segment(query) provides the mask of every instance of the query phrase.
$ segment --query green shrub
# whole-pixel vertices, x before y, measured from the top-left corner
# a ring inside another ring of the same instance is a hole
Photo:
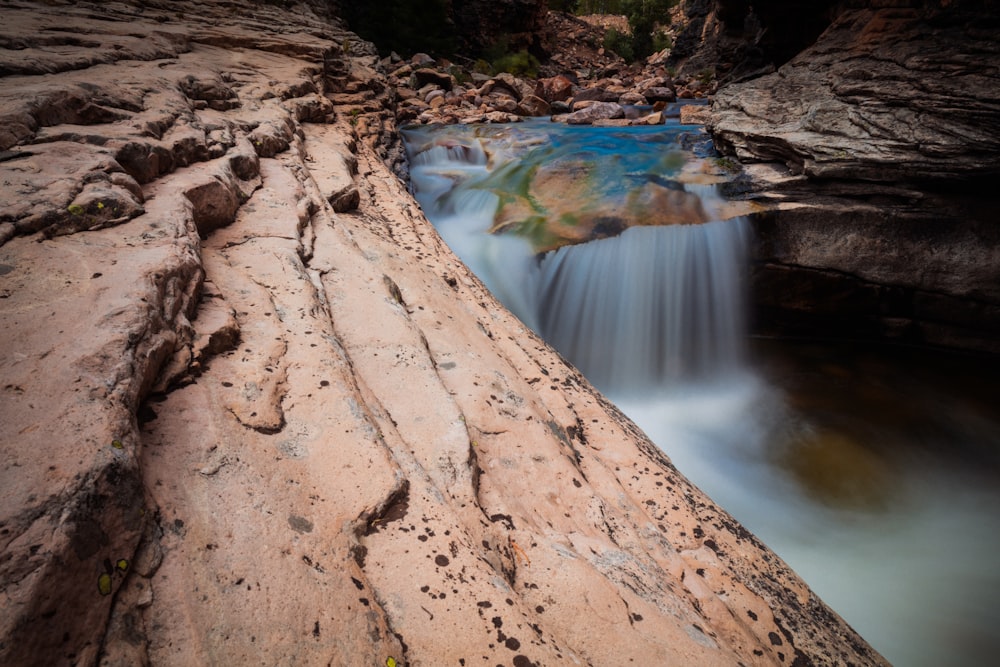
[[[669,35],[661,31],[657,31],[653,36],[653,53],[657,53],[670,48],[674,45]]]
[[[548,7],[550,10],[568,13],[572,13],[576,11],[580,0],[548,0]]]
[[[537,58],[525,50],[522,50],[516,53],[504,55],[493,62],[493,73],[507,72],[519,77],[537,78],[540,64]]]
[[[625,60],[631,62],[634,58],[634,43],[631,36],[620,32],[614,28],[610,28],[605,35],[603,45],[605,49],[615,53]]]

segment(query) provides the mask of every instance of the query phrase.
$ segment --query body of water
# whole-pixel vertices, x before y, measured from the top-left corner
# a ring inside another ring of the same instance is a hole
[[[922,351],[752,340],[746,330],[746,262],[753,243],[744,205],[722,201],[714,186],[727,178],[725,162],[713,158],[709,138],[698,128],[675,125],[616,128],[571,127],[538,121],[516,125],[424,127],[405,130],[414,194],[445,240],[515,314],[551,343],[648,433],[684,474],[785,559],[819,595],[897,667],[996,664],[1000,646],[1000,410],[998,364]]]

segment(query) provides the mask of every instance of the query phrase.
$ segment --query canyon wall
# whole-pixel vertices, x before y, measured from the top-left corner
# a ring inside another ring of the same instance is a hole
[[[4,342],[0,357],[0,661],[4,665],[189,665],[194,664],[395,665],[492,664],[879,665],[885,662],[768,549],[675,470],[668,459],[571,367],[502,308],[441,241],[389,166],[397,159],[393,99],[374,49],[323,13],[301,3],[167,2],[68,3],[15,0],[0,7],[0,329]]]
[[[760,330],[767,333],[875,339],[994,352],[1000,351],[1000,230],[996,218],[997,197],[993,185],[1000,172],[1000,18],[996,3],[970,0],[963,2],[849,2],[816,43],[770,74],[721,88],[715,99],[710,129],[721,152],[749,165],[744,189],[769,210],[755,218],[759,238],[755,288]]]

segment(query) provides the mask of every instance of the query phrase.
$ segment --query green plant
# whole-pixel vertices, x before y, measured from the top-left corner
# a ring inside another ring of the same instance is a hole
[[[462,85],[466,84],[471,78],[467,71],[458,65],[452,64],[447,69],[448,73],[453,76],[457,84]]]
[[[622,12],[626,15],[632,32],[634,56],[636,60],[644,59],[655,52],[654,43],[654,32],[658,24],[669,24],[670,19],[669,12],[670,8],[677,4],[677,0],[622,0]]]
[[[657,53],[670,48],[673,46],[673,41],[669,35],[662,31],[656,31],[653,36],[653,52]]]
[[[715,164],[722,170],[732,173],[738,172],[742,169],[739,164],[731,158],[727,157],[719,157],[714,159]]]
[[[555,11],[559,11],[567,13],[572,13],[576,11],[579,4],[579,0],[548,0],[548,9]]]
[[[625,60],[631,62],[634,58],[634,44],[632,36],[618,31],[616,28],[610,28],[605,35],[603,45],[605,49],[615,53]]]
[[[525,50],[512,54],[508,54],[494,61],[492,69],[494,73],[507,72],[519,77],[537,78],[540,64],[537,58]]]

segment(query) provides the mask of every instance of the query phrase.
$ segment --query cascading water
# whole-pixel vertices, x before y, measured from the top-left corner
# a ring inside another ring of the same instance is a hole
[[[855,352],[829,348],[801,363],[793,346],[764,350],[753,369],[745,358],[744,274],[750,230],[739,209],[714,193],[721,166],[707,158],[711,147],[705,135],[676,125],[635,128],[577,128],[534,121],[518,125],[417,128],[405,130],[413,192],[444,239],[506,306],[574,363],[666,451],[680,470],[783,557],[820,596],[898,667],[991,663],[1000,652],[1000,571],[993,556],[1000,547],[1000,422],[994,402],[977,400],[1000,392],[1000,382],[987,379],[983,388],[953,370],[914,378],[912,368],[924,370],[927,362],[886,365]]]
[[[669,379],[705,378],[740,369],[745,339],[743,270],[750,229],[744,218],[718,219],[724,205],[711,186],[697,183],[707,175],[683,174],[683,160],[663,160],[663,155],[676,155],[678,131],[671,135],[661,129],[633,131],[644,147],[623,161],[616,144],[630,134],[619,128],[592,134],[592,141],[570,143],[566,138],[548,139],[546,126],[535,124],[529,127],[482,128],[483,138],[462,142],[440,129],[431,140],[410,129],[411,175],[413,191],[447,242],[505,304],[571,361],[599,388],[620,395],[649,390]],[[572,178],[600,179],[601,184],[570,202],[575,209],[601,205],[602,214],[593,220],[561,209],[565,171]],[[501,201],[513,201],[514,220],[507,220],[510,231],[489,235]],[[689,210],[656,226],[645,224],[657,214],[655,207],[681,201]],[[556,233],[544,234],[532,227],[538,217],[575,217]],[[552,163],[567,167],[546,172]],[[489,143],[492,156],[488,157],[482,143]],[[605,207],[609,198],[618,206]]]
[[[617,395],[650,390],[667,380],[714,377],[741,368],[745,336],[742,271],[748,232],[744,218],[693,225],[630,228],[617,237],[561,248],[548,254],[539,261],[537,322],[541,335],[566,356],[600,388]]]

